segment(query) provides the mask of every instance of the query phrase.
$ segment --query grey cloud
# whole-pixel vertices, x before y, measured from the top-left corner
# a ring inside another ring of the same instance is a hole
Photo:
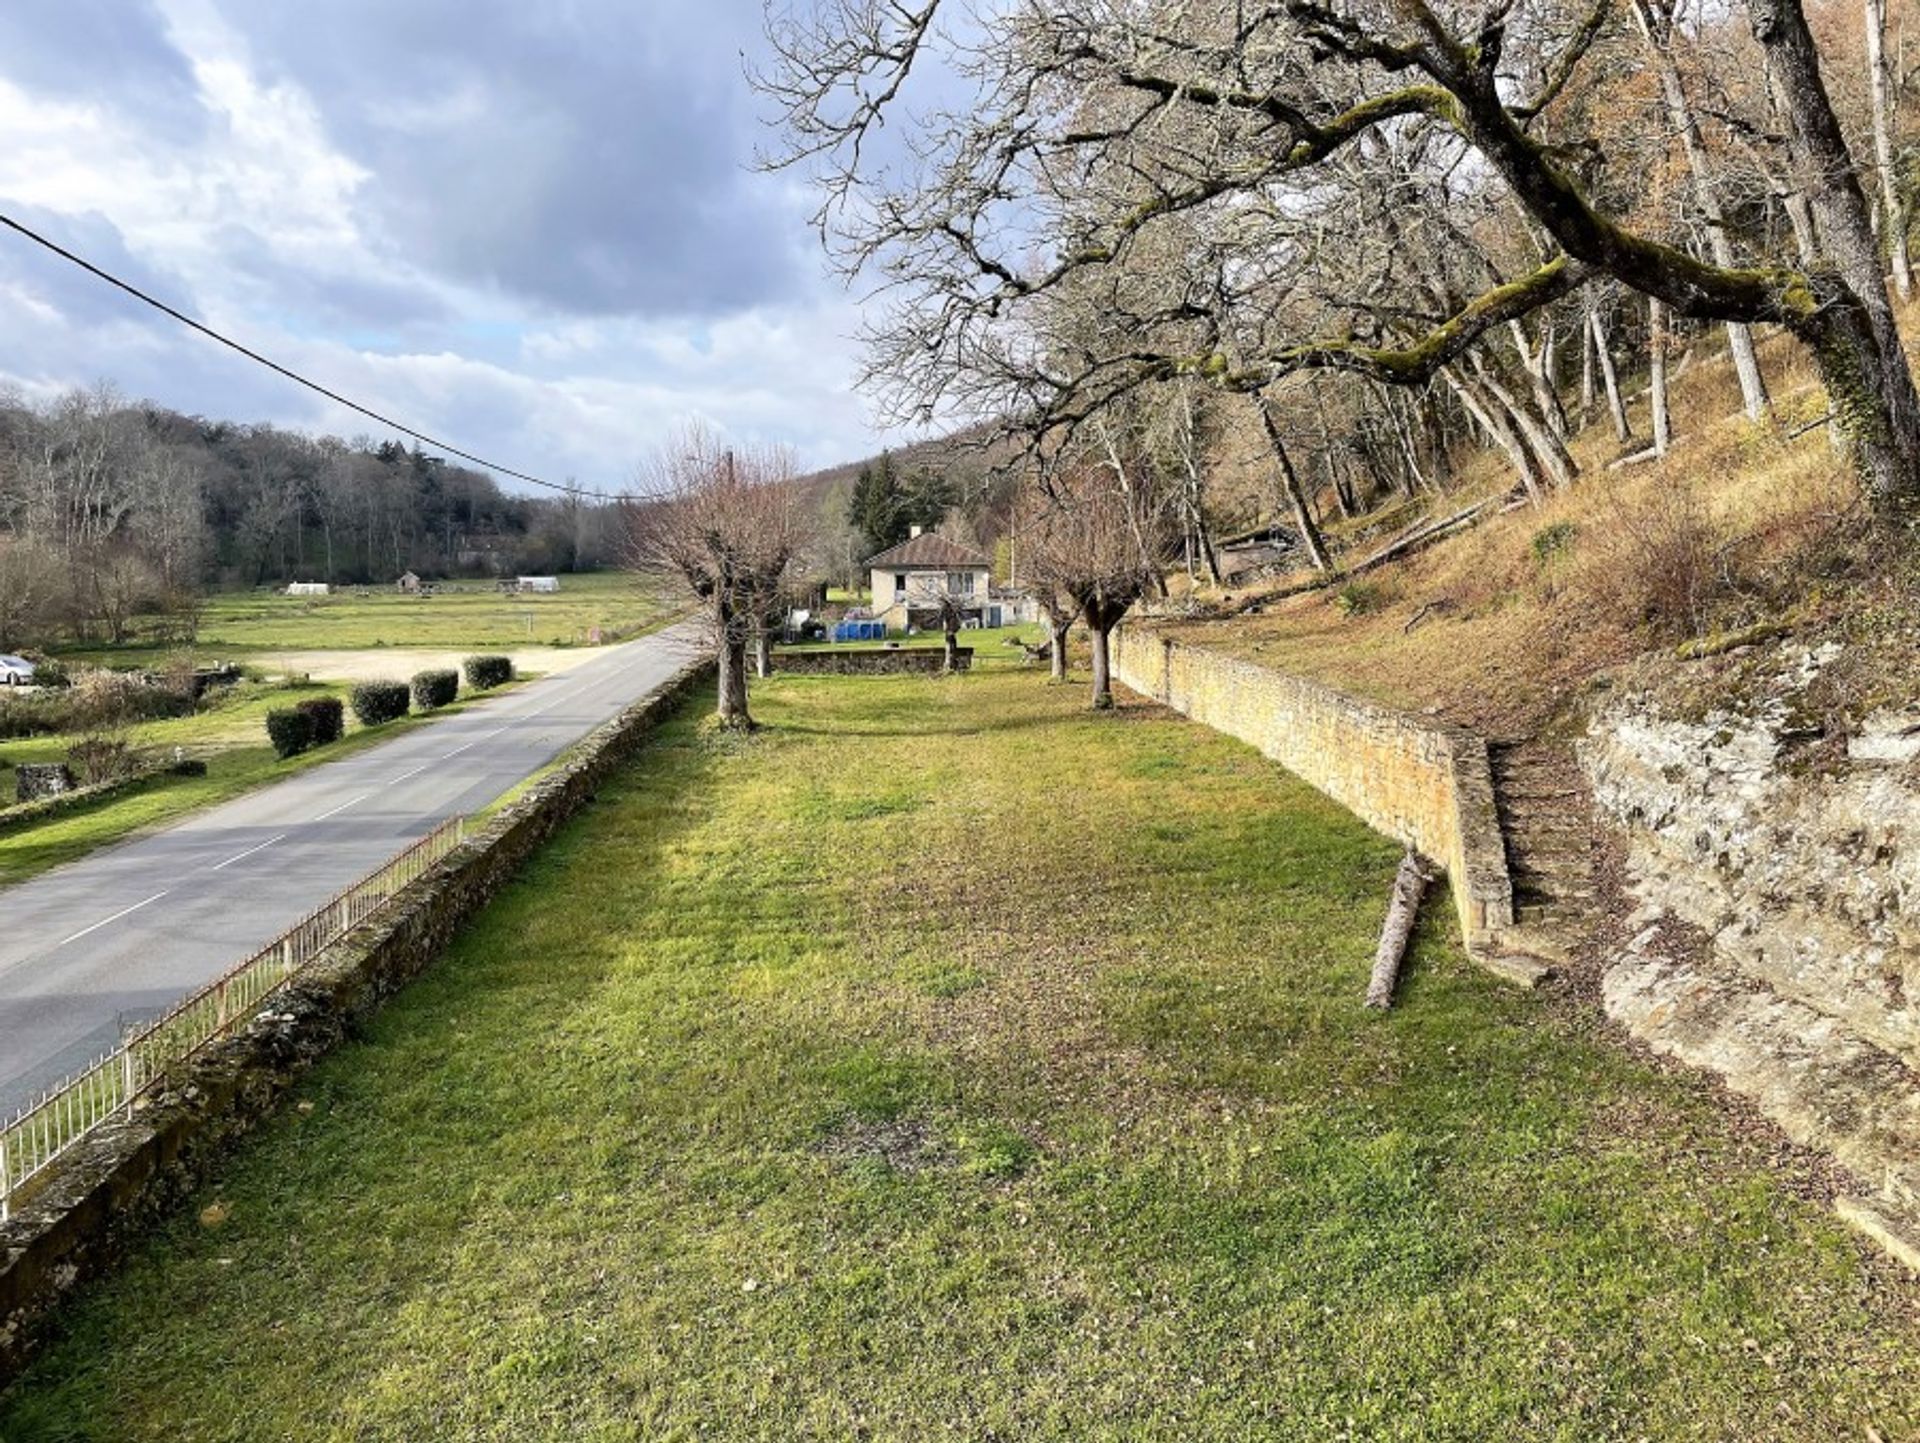
[[[152,0],[8,0],[0,6],[0,64],[7,78],[31,91],[69,100],[104,102],[138,116],[148,130],[184,144],[203,132],[206,120],[190,65],[167,39],[165,22]]]
[[[298,82],[321,108],[330,136],[373,174],[363,193],[403,253],[456,277],[580,314],[708,315],[795,294],[808,280],[803,240],[772,184],[746,170],[759,129],[741,73],[740,50],[756,40],[760,11],[754,0],[639,5],[620,0],[530,6],[515,0],[337,0],[320,16],[310,7],[229,4],[226,18],[252,40],[257,62]],[[452,110],[464,97],[479,99],[473,115]]]

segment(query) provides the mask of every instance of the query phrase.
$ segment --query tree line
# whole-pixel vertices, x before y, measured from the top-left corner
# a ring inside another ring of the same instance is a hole
[[[618,524],[611,505],[579,497],[527,497],[504,493],[489,475],[393,442],[314,437],[268,425],[237,425],[127,401],[107,387],[94,387],[32,403],[17,396],[0,398],[0,646],[36,646],[67,636],[126,640],[136,617],[154,614],[190,631],[198,598],[211,588],[260,586],[295,581],[387,585],[407,570],[429,578],[590,569],[616,560]]]

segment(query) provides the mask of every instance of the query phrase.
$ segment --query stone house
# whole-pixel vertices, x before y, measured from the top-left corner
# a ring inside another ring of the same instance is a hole
[[[864,564],[870,575],[872,616],[896,629],[938,627],[939,619],[938,603],[945,597],[959,598],[966,620],[983,625],[988,617],[991,567],[987,558],[970,548],[934,533],[916,529],[910,538],[868,559]]]
[[[407,571],[396,580],[396,589],[403,593],[418,593],[422,588],[422,580],[415,572]]]

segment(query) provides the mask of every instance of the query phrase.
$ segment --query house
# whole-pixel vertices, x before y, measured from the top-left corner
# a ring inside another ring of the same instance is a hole
[[[403,593],[419,593],[422,588],[422,580],[417,574],[411,571],[407,571],[398,578],[396,584],[397,590]]]
[[[1042,621],[1044,616],[1037,600],[1030,591],[1023,587],[995,587],[989,589],[984,625],[995,628],[1016,626]]]
[[[991,574],[989,559],[968,547],[916,527],[909,539],[868,559],[864,564],[870,575],[873,617],[894,627],[936,627],[940,624],[939,603],[946,598],[959,599],[965,619],[979,625],[986,616]]]
[[[559,578],[552,576],[520,576],[516,578],[515,588],[518,592],[547,594],[556,593],[560,590]]]
[[[34,664],[24,658],[14,655],[0,655],[0,685],[9,687],[33,685],[36,671]]]
[[[330,586],[326,583],[309,583],[293,582],[288,585],[284,594],[291,597],[296,596],[310,597],[330,595]]]

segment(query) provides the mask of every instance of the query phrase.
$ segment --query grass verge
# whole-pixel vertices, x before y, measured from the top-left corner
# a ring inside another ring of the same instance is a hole
[[[766,732],[741,740],[701,728],[698,702],[458,940],[446,960],[325,1066],[183,1215],[70,1312],[68,1334],[0,1404],[5,1440],[500,1439],[1848,1439],[1910,1436],[1920,1412],[1920,1351],[1910,1296],[1815,1205],[1797,1199],[1693,1089],[1575,1031],[1466,964],[1436,907],[1418,938],[1399,1009],[1381,1018],[1358,1005],[1397,851],[1241,745],[1137,703],[1096,718],[1069,692],[1011,668],[962,678],[776,678],[754,694]]]

